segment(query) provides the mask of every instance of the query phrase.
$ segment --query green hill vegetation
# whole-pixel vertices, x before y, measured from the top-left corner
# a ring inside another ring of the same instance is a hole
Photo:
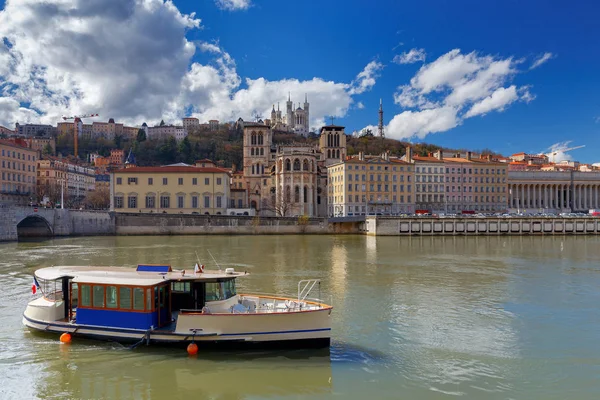
[[[201,130],[192,130],[186,138],[179,143],[172,137],[165,139],[147,139],[142,129],[134,140],[121,137],[117,137],[112,141],[101,138],[97,139],[89,139],[83,138],[79,140],[79,154],[81,159],[87,160],[90,153],[96,152],[104,156],[108,156],[113,148],[123,149],[127,152],[131,149],[138,165],[143,166],[165,165],[180,162],[191,164],[200,159],[209,159],[224,167],[230,167],[234,165],[239,169],[243,164],[243,129],[225,126],[217,131]],[[390,155],[400,157],[404,155],[406,146],[410,144],[415,155],[426,155],[441,149],[448,151],[459,151],[463,149],[447,149],[433,144],[423,143],[412,143],[388,139],[383,139],[369,134],[358,138],[347,135],[347,155],[355,155],[362,151],[366,154],[379,154],[389,150]],[[274,144],[304,143],[318,146],[319,140],[317,135],[311,134],[306,138],[292,133],[280,132],[274,132],[273,138]],[[59,135],[56,144],[57,152],[65,156],[73,153],[73,139],[71,135]],[[491,150],[487,149],[478,152],[486,154],[494,154]]]

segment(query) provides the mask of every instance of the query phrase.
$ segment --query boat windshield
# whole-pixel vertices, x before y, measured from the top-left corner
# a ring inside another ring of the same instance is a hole
[[[236,295],[235,279],[224,280],[226,281],[214,282],[206,282],[206,301],[219,301],[228,299]]]
[[[36,280],[39,286],[39,289],[42,293],[45,298],[49,300],[55,301],[64,300],[64,296],[62,290],[62,277],[58,279],[52,280],[44,279],[36,276]]]

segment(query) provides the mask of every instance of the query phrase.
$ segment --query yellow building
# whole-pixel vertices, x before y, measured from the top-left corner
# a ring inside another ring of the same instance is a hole
[[[35,199],[36,195],[36,165],[38,157],[38,152],[9,140],[0,140],[0,202],[8,202],[18,204],[27,204]]]
[[[414,212],[413,184],[414,178],[414,166],[395,157],[390,157],[388,153],[384,153],[379,156],[371,156],[361,153],[357,156],[349,157],[342,161],[328,166],[328,215],[333,217],[344,216],[369,215],[395,215]]]
[[[217,168],[212,162],[207,164],[204,160],[193,165],[177,164],[168,166],[152,167],[142,167],[132,166],[112,172],[110,182],[111,210],[117,212],[170,213],[192,213],[216,215],[225,215],[230,201],[230,174],[227,169]]]
[[[44,159],[40,159],[37,164],[38,169],[37,174],[37,196],[42,204],[60,204],[61,198],[67,207],[79,206],[86,196],[91,192],[95,190],[95,173],[93,168],[71,162],[64,158],[45,156]]]

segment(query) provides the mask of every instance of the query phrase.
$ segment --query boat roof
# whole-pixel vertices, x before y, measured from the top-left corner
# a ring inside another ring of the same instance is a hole
[[[248,274],[245,272],[239,272],[213,271],[205,270],[201,273],[194,273],[194,269],[188,270],[171,270],[170,267],[168,272],[140,271],[133,268],[126,267],[106,266],[53,266],[35,270],[35,276],[41,279],[48,280],[55,280],[64,277],[73,277],[73,282],[80,283],[113,284],[118,285],[147,286],[153,286],[166,281],[213,281],[216,279],[231,279]]]

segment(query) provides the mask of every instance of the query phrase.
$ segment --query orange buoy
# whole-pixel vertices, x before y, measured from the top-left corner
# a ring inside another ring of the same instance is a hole
[[[68,333],[62,333],[60,337],[60,342],[63,343],[70,343],[71,341],[71,335]]]
[[[198,346],[194,343],[190,343],[187,347],[187,353],[190,355],[196,355],[198,351]]]

